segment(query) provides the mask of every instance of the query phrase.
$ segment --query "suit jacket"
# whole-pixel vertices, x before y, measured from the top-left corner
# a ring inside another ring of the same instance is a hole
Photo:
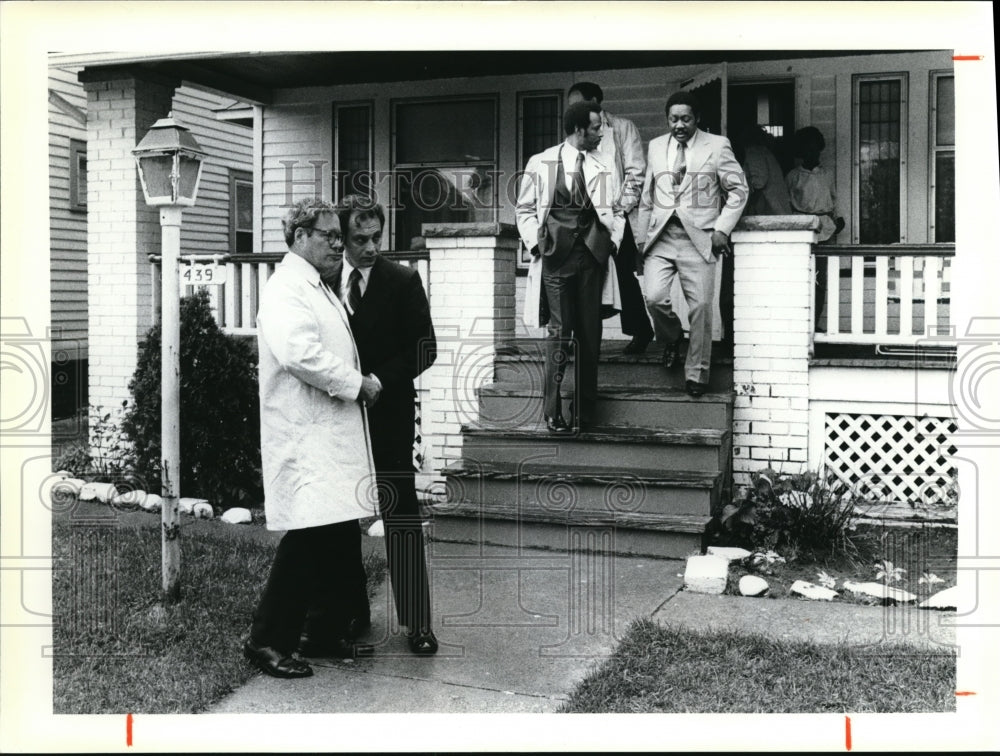
[[[605,133],[597,150],[605,159],[605,165],[614,165],[616,185],[612,193],[613,199],[621,205],[627,217],[638,205],[644,177],[646,162],[642,147],[642,139],[633,121],[612,115],[605,110],[601,110]]]
[[[711,231],[718,230],[730,235],[738,221],[748,200],[749,192],[745,175],[735,157],[728,138],[699,131],[694,141],[686,150],[686,174],[676,193],[672,178],[673,167],[667,164],[668,149],[673,136],[669,133],[653,139],[649,144],[646,175],[639,207],[638,219],[634,232],[637,244],[645,243],[644,253],[648,251],[663,231],[670,217],[676,214],[692,242],[707,262],[712,260]]]
[[[515,208],[516,221],[520,237],[530,251],[536,245],[543,249],[545,223],[552,205],[559,164],[561,143],[531,157],[522,176]],[[600,222],[608,231],[615,250],[620,246],[624,230],[624,212],[614,196],[615,185],[614,166],[605,165],[598,152],[592,151],[585,154],[583,170],[587,190]]]
[[[384,387],[377,402],[369,411],[369,416],[376,467],[382,468],[387,464],[408,464],[412,470],[412,448],[414,437],[414,379],[435,362],[437,354],[436,339],[427,298],[417,271],[379,256],[373,265],[362,300],[350,322],[360,357],[361,372],[375,374]],[[339,262],[325,280],[335,292],[339,292],[343,262]]]
[[[345,311],[338,300],[322,288],[318,271],[303,258],[289,252],[264,287],[257,317],[258,334],[262,468],[268,530],[283,530],[313,527],[370,516],[374,509],[357,493],[368,485],[374,470],[365,410],[357,400],[362,381],[361,364]]]

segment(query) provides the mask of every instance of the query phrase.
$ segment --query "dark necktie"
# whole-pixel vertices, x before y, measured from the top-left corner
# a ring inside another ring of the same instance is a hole
[[[361,282],[362,276],[359,270],[354,268],[349,277],[348,305],[351,314],[357,313],[362,298],[361,287]]]
[[[578,203],[582,205],[586,202],[587,194],[583,171],[584,155],[582,152],[578,152],[576,160],[575,169],[572,179],[574,190],[575,198]]]
[[[685,144],[681,142],[678,142],[676,152],[675,162],[673,170],[676,176],[676,184],[679,185],[683,180],[686,173]]]

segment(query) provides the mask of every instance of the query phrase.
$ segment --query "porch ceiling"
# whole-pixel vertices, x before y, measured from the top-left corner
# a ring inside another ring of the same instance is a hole
[[[880,51],[755,50],[721,51],[609,51],[605,52],[552,50],[450,51],[277,52],[211,53],[171,56],[92,56],[89,61],[74,61],[93,72],[99,68],[128,66],[220,91],[247,101],[266,104],[272,101],[274,91],[279,89],[384,82],[551,72],[641,68],[765,60],[861,55]]]

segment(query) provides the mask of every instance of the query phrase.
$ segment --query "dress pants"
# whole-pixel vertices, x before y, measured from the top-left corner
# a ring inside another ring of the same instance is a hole
[[[570,340],[575,338],[576,391],[575,402],[577,417],[573,420],[578,423],[589,422],[597,399],[597,377],[602,327],[600,308],[604,268],[596,259],[583,242],[577,241],[569,254],[558,267],[551,266],[547,257],[543,262],[542,280],[549,308],[549,318],[545,350],[544,413],[550,418],[561,414],[561,386],[569,356]]]
[[[357,519],[343,522],[288,531],[279,543],[269,576],[253,618],[250,635],[253,644],[274,647],[281,654],[290,654],[297,648],[308,608],[312,606],[322,613],[326,631],[337,637],[344,637],[349,616],[349,608],[353,599],[352,591],[359,578],[364,579],[360,531]]]
[[[670,298],[674,277],[679,276],[682,291],[689,307],[690,336],[685,368],[685,379],[705,384],[709,383],[712,343],[712,311],[715,282],[715,260],[708,262],[695,247],[679,223],[669,222],[663,233],[646,253],[644,268],[647,304],[658,341],[664,344],[676,342],[682,335],[681,323],[674,311]]]
[[[648,317],[642,292],[636,275],[636,258],[637,250],[629,220],[626,218],[622,242],[615,258],[616,272],[620,289],[621,305],[620,319],[622,332],[626,335],[641,338],[652,339],[653,331]]]

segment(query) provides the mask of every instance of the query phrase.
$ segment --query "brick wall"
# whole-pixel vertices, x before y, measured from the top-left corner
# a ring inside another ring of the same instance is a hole
[[[809,362],[812,334],[811,288],[813,279],[811,249],[818,221],[812,216],[775,216],[744,219],[734,233],[734,377],[733,468],[735,484],[748,484],[750,471],[771,467],[789,472],[803,472],[808,459],[809,437]]]
[[[131,150],[156,120],[165,116],[170,109],[175,86],[170,83],[147,81],[121,73],[104,81],[93,75],[83,83],[87,93],[88,135],[88,234],[89,346],[90,350],[89,403],[116,410],[128,396],[127,385],[136,367],[138,342],[153,323],[151,308],[151,275],[148,254],[160,251],[159,210],[146,206]]]
[[[478,387],[493,380],[494,361],[499,344],[514,337],[515,329],[515,261],[517,242],[513,228],[505,224],[425,224],[423,231],[430,257],[430,302],[438,343],[438,360],[425,376],[424,385],[430,389],[430,400],[424,412],[429,468],[436,471],[462,456],[461,425],[478,419]]]

